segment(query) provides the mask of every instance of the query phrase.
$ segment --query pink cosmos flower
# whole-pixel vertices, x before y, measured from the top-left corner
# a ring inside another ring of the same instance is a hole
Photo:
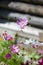
[[[37,45],[33,44],[32,47],[35,48],[39,48],[39,45]]]
[[[14,40],[12,39],[14,38],[9,35],[8,34],[6,31],[3,33],[3,35],[6,41],[7,40]]]
[[[33,61],[32,57],[31,60],[28,62],[32,65],[34,61]]]
[[[29,65],[29,61],[25,61],[27,62],[24,64],[22,61],[21,65],[25,65]]]
[[[38,60],[38,65],[43,65],[43,58],[42,58]]]
[[[12,39],[14,38],[9,35],[8,34],[5,38],[5,40],[14,40]]]
[[[11,54],[7,53],[9,54],[6,54],[6,59],[10,59],[11,58]]]
[[[5,31],[4,33],[3,33],[4,38],[5,37],[9,34]]]
[[[19,47],[15,45],[11,46],[10,45],[11,53],[15,54],[13,53],[18,53],[19,51]]]
[[[43,55],[43,50],[39,49],[38,52],[39,54]]]
[[[25,44],[21,41],[20,43],[19,43],[20,48],[21,47]]]
[[[25,18],[19,18],[21,19],[17,20],[17,24],[19,25],[21,29],[25,29],[23,28],[28,24],[28,20]]]

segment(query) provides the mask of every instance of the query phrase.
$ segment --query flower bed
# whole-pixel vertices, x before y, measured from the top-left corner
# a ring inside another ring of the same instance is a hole
[[[0,37],[0,65],[43,65],[43,46],[40,46],[38,41],[30,38],[29,39],[25,39],[24,37],[25,41],[21,41],[24,39],[19,40],[19,43],[18,40],[19,36],[17,35],[20,33],[16,33],[15,36],[15,37],[7,33],[9,32],[5,31]],[[21,31],[22,32],[23,32],[22,29],[24,29],[24,28],[27,24],[29,22],[25,19],[19,19],[21,20],[17,20],[17,24],[20,25]],[[30,42],[30,40],[31,40],[31,41]]]

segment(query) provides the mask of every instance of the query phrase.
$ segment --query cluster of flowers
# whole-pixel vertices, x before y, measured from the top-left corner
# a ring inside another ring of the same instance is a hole
[[[18,44],[15,44],[15,38],[14,38],[6,32],[4,32],[3,35],[3,37],[0,36],[0,65],[1,65],[2,62],[5,62],[2,64],[7,65],[43,65],[43,50],[37,48],[39,48],[39,46],[34,44],[33,44],[31,48],[32,48],[31,52],[32,51],[30,54],[29,51],[27,51],[24,47],[23,48],[24,44],[23,42],[20,42],[18,46]],[[25,19],[20,18],[17,22],[18,26],[19,24],[22,30],[28,23],[28,20],[24,18]],[[27,59],[25,63],[24,61],[24,57],[25,59],[26,54],[23,53],[25,52],[29,53],[26,55],[28,55],[28,61]],[[34,50],[34,49],[38,49],[38,52],[37,54],[37,51]],[[3,38],[4,36],[4,40]],[[3,51],[2,52],[2,50],[3,50]],[[20,52],[21,52],[21,53],[20,54]],[[34,63],[35,62],[37,63]]]

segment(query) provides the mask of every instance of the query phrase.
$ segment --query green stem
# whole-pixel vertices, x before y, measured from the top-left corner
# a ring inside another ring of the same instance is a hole
[[[17,44],[18,34],[16,32],[14,44]]]

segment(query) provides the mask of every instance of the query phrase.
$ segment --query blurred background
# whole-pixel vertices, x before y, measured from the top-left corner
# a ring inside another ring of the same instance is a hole
[[[33,27],[35,27],[39,29],[43,29],[43,0],[0,0],[0,23],[4,23],[5,24],[7,22],[16,22],[17,19],[21,17],[26,17],[29,21],[29,18],[31,18],[30,22],[27,24],[30,25]]]

